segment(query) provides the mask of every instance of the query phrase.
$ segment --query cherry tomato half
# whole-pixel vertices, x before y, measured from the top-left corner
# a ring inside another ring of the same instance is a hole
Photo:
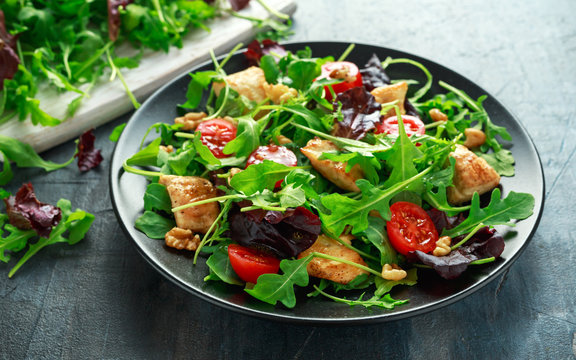
[[[205,121],[199,124],[196,130],[201,133],[201,142],[209,148],[216,158],[224,158],[230,156],[223,153],[223,149],[225,145],[236,137],[237,129],[232,123],[222,119],[217,118],[215,119]]]
[[[409,202],[396,202],[390,207],[391,213],[391,220],[387,222],[387,233],[391,244],[400,254],[407,255],[409,251],[419,250],[425,253],[430,253],[435,249],[438,238],[438,234],[433,222],[424,209],[417,205]]]
[[[317,79],[340,79],[345,81],[330,86],[336,95],[354,87],[359,87],[363,85],[361,74],[357,66],[353,63],[345,61],[339,61],[337,62],[328,62],[321,66],[321,76]],[[325,86],[325,96],[328,101],[332,101],[332,96],[329,87]]]
[[[253,249],[235,244],[230,244],[228,247],[228,254],[232,268],[241,279],[247,282],[256,283],[259,276],[268,273],[278,273],[279,269],[280,260],[272,256],[265,255]]]
[[[288,166],[297,166],[297,160],[296,156],[292,151],[285,147],[272,144],[265,146],[261,146],[259,147],[251,153],[247,161],[247,166],[261,163],[265,160],[269,160],[281,164]]]
[[[425,135],[425,124],[417,117],[409,115],[402,115],[405,131],[408,137],[414,134],[419,135]],[[396,115],[384,119],[381,123],[376,126],[375,134],[385,133],[396,136],[399,135],[398,119]]]
[[[257,164],[261,163],[265,160],[269,160],[281,164],[288,166],[293,167],[297,166],[297,159],[296,155],[292,151],[285,147],[272,144],[265,146],[261,146],[252,152],[247,161],[246,167],[253,164]],[[275,185],[275,187],[280,187],[283,180],[279,180]]]

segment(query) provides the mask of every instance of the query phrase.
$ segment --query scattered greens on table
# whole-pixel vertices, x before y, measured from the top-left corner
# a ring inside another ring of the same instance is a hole
[[[131,69],[137,67],[144,50],[168,52],[171,46],[182,47],[185,35],[197,27],[208,31],[209,20],[227,14],[247,19],[264,32],[261,36],[286,37],[290,32],[291,23],[288,17],[268,7],[262,0],[257,0],[273,15],[273,19],[261,19],[245,16],[238,12],[249,4],[249,0],[230,0],[230,7],[224,1],[136,0],[82,0],[60,1],[34,0],[5,0],[0,7],[0,124],[15,118],[22,121],[29,117],[34,125],[54,126],[64,121],[42,110],[42,105],[36,96],[41,91],[75,92],[75,97],[67,106],[66,117],[72,117],[84,99],[90,96],[90,90],[106,77],[120,79],[135,107],[140,106],[123,79],[121,69]],[[135,56],[123,57],[117,54],[117,47],[127,42],[139,51]]]

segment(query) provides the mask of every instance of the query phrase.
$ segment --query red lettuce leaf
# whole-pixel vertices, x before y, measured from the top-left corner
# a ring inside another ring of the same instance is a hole
[[[231,6],[234,11],[239,11],[243,9],[249,4],[250,0],[229,0]]]
[[[377,55],[373,54],[369,61],[366,63],[365,68],[360,70],[364,87],[369,91],[371,91],[375,88],[391,84],[390,78],[382,67],[381,62]]]
[[[91,129],[81,135],[78,142],[78,150],[76,155],[74,156],[78,158],[78,166],[81,172],[85,172],[99,165],[103,159],[101,155],[101,151],[99,149],[95,149],[94,146],[95,137]]]
[[[261,43],[257,40],[252,41],[247,47],[247,49],[244,54],[250,65],[259,66],[260,60],[262,56],[267,55],[273,52],[274,53],[283,56],[287,54],[286,50],[283,46],[272,40],[268,39],[264,39]]]
[[[42,237],[48,238],[54,226],[58,225],[62,216],[60,209],[49,204],[39,202],[36,197],[32,183],[28,183],[23,185],[14,196],[4,199],[11,224],[21,229],[33,229]]]
[[[413,262],[420,262],[431,267],[442,277],[446,279],[454,279],[460,276],[467,268],[471,262],[481,259],[493,257],[497,258],[502,254],[505,245],[503,237],[494,229],[487,227],[481,229],[470,239],[466,243],[447,255],[439,257],[421,252],[421,251],[410,252],[407,259]],[[456,243],[462,239],[456,238],[451,241]]]
[[[0,10],[0,91],[3,89],[4,79],[12,79],[17,71],[20,61],[15,50],[15,44],[16,38],[6,31],[4,14],[2,10]]]
[[[380,110],[381,106],[375,99],[373,95],[368,92],[364,87],[354,87],[337,95],[334,108],[338,108],[337,102],[342,103],[341,112],[343,116],[341,121],[335,122],[336,129],[333,135],[351,139],[358,140],[364,137],[368,131],[374,129],[381,120]]]
[[[108,0],[108,21],[109,39],[114,42],[118,37],[120,27],[121,23],[121,19],[119,9],[121,7],[125,8],[128,5],[134,2],[134,0]]]
[[[316,240],[321,231],[321,222],[317,216],[305,208],[299,207],[294,209],[289,209],[285,212],[256,210],[243,213],[237,210],[231,213],[229,218],[231,234],[231,239],[238,244],[265,252],[281,258],[289,258],[294,257],[311,246]]]

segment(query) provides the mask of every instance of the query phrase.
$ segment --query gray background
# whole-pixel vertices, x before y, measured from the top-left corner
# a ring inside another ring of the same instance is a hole
[[[0,358],[137,359],[193,358],[198,359],[255,359],[259,358],[316,359],[348,358],[353,359],[505,358],[573,359],[576,355],[576,247],[574,243],[574,195],[575,174],[576,56],[576,2],[572,0],[540,1],[503,0],[443,1],[368,1],[300,0],[295,17],[294,35],[290,41],[331,40],[367,43],[398,49],[425,57],[457,71],[489,91],[520,119],[534,140],[542,159],[547,184],[545,213],[530,245],[508,272],[474,294],[441,310],[408,319],[377,325],[332,328],[290,325],[247,317],[213,306],[173,285],[148,265],[121,231],[111,207],[108,189],[108,167],[114,145],[106,139],[114,127],[130,118],[128,114],[96,130],[97,144],[106,159],[98,169],[79,176],[74,166],[51,173],[33,169],[16,169],[16,179],[6,188],[14,192],[24,181],[32,181],[42,201],[54,203],[61,197],[70,199],[73,205],[96,214],[95,224],[86,239],[75,246],[57,245],[45,249],[30,260],[13,279],[6,278],[11,264],[0,263]],[[64,161],[74,152],[72,141],[42,154],[47,160]]]

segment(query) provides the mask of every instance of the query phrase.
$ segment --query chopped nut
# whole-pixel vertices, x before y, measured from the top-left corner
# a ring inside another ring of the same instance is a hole
[[[234,176],[239,173],[243,171],[243,170],[239,168],[234,167],[230,169],[230,175],[227,180],[228,181],[228,185],[230,186],[230,182],[233,176]]]
[[[385,264],[383,267],[382,272],[382,276],[385,280],[398,281],[404,279],[407,275],[406,271],[401,268],[396,264]]]
[[[162,145],[160,145],[160,149],[168,153],[172,153],[174,150],[173,146],[171,145],[166,146]]]
[[[465,129],[464,133],[466,137],[464,144],[467,148],[472,148],[480,146],[485,143],[486,137],[485,133],[481,130],[473,128],[468,128],[466,129]]]
[[[436,108],[434,108],[429,111],[429,114],[433,121],[438,122],[443,122],[448,120],[448,119],[447,115],[438,109]]]
[[[291,139],[287,137],[282,135],[277,135],[279,136],[276,136],[277,143],[280,145],[284,145],[287,144],[292,143],[292,141]]]
[[[165,242],[167,246],[180,250],[184,249],[192,251],[196,250],[200,242],[200,238],[198,234],[193,234],[191,230],[175,227],[165,234]]]
[[[334,69],[330,74],[330,78],[343,80],[350,83],[356,81],[356,76],[351,75],[350,73],[350,69],[346,66],[342,66],[341,68]]]
[[[448,236],[443,236],[438,239],[436,243],[436,247],[433,251],[433,255],[438,257],[448,255],[451,251],[451,241],[452,239]]]
[[[290,99],[296,97],[298,94],[297,90],[289,87],[283,84],[272,84],[264,83],[263,87],[266,95],[272,102],[276,104],[280,104],[285,102]]]
[[[202,122],[205,117],[207,117],[207,114],[203,112],[191,112],[186,114],[182,117],[175,118],[175,124],[183,124],[182,130],[191,131],[195,130],[198,125]]]

